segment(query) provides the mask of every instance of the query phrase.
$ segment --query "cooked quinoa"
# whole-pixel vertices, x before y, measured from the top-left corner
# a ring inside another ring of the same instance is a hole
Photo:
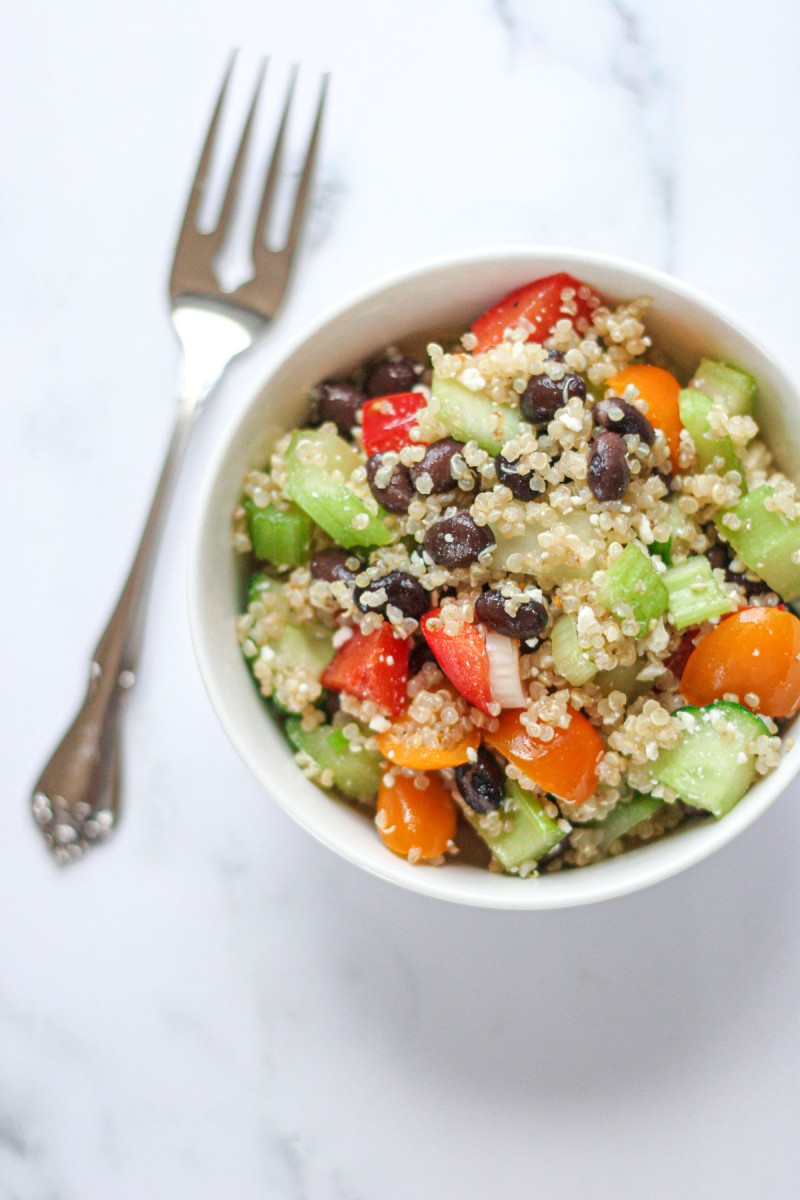
[[[675,383],[674,412],[686,419],[670,431],[646,385],[623,379],[665,381],[669,347],[653,347],[647,328],[648,298],[638,297],[613,308],[578,281],[561,287],[558,317],[546,330],[517,312],[487,346],[485,322],[506,310],[494,308],[453,346],[431,341],[424,362],[388,346],[342,379],[325,381],[310,395],[307,425],[280,438],[267,461],[247,473],[233,518],[233,544],[251,572],[247,606],[237,622],[237,637],[261,692],[286,725],[305,777],[375,812],[376,835],[412,862],[447,863],[458,856],[524,877],[591,864],[722,812],[682,784],[684,746],[699,732],[719,740],[752,780],[774,769],[781,753],[780,716],[755,690],[717,694],[705,705],[688,706],[680,681],[690,655],[739,610],[777,609],[785,600],[734,549],[753,524],[742,506],[761,497],[763,510],[799,536],[785,570],[800,569],[800,506],[795,487],[775,466],[750,404],[726,404],[699,370],[688,392]],[[579,727],[596,753],[579,784],[553,770],[559,745],[569,760]],[[417,801],[439,820],[439,841],[412,836]],[[332,500],[323,517],[314,488],[323,475]],[[687,429],[692,402],[701,414],[702,436]],[[507,752],[512,722],[519,744],[536,751]],[[739,383],[747,374],[713,362]],[[656,596],[652,610],[642,610],[646,588]],[[681,604],[702,617],[687,624]],[[404,828],[392,814],[402,799]]]

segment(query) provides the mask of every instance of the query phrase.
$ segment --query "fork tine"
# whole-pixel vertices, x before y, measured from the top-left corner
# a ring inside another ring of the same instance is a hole
[[[306,153],[305,161],[295,197],[287,241],[283,251],[290,261],[296,248],[305,213],[319,142],[321,127],[329,80],[329,74],[325,73],[322,78],[318,102],[313,126]]]
[[[290,79],[269,165],[268,172],[261,198],[253,238],[253,258],[257,261],[259,252],[265,248],[266,231],[280,169],[284,139],[294,92],[298,70],[296,63],[292,68]]]
[[[260,65],[251,102],[229,178],[216,227],[212,236],[218,245],[224,238],[234,207],[242,172],[246,159],[252,129],[268,63],[268,58],[263,58]]]
[[[186,232],[196,230],[198,213],[202,199],[203,191],[211,161],[219,123],[228,87],[239,50],[235,49],[231,53],[214,109],[191,189],[179,238]]]

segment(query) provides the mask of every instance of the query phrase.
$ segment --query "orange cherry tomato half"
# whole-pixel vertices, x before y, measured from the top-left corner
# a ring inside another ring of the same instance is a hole
[[[653,427],[662,431],[667,439],[673,471],[679,470],[678,457],[681,431],[683,427],[680,417],[679,405],[680,383],[671,373],[662,368],[647,364],[630,366],[619,372],[606,381],[606,385],[621,396],[628,385],[634,385],[647,405],[647,417]]]
[[[418,770],[437,770],[463,764],[469,761],[469,750],[477,751],[480,741],[480,735],[477,729],[450,746],[414,746],[404,736],[409,730],[398,724],[376,738],[380,751],[393,765]]]
[[[405,775],[391,771],[385,774],[379,787],[376,818],[376,827],[385,846],[396,854],[406,857],[414,851],[414,858],[433,859],[444,853],[455,834],[457,822],[456,805],[440,777],[434,774]],[[422,787],[418,786],[417,780],[428,782]]]
[[[546,791],[559,798],[580,805],[594,793],[598,780],[598,764],[604,752],[604,744],[600,735],[585,716],[570,708],[571,721],[566,729],[555,728],[553,738],[547,742],[531,736],[520,721],[520,710],[508,710],[500,716],[498,730],[484,733],[484,740],[508,759],[531,780]]]
[[[770,717],[791,717],[800,709],[800,620],[789,611],[762,607],[750,607],[730,615],[702,640],[689,657],[681,679],[680,691],[691,705],[705,705],[728,694],[737,694],[740,703]],[[747,695],[758,696],[758,704],[748,704]]]

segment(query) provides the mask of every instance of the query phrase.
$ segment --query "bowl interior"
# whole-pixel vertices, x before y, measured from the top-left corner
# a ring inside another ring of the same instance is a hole
[[[417,891],[465,903],[518,909],[560,907],[617,895],[659,880],[701,859],[751,822],[779,793],[800,765],[800,747],[785,755],[777,771],[757,785],[722,822],[704,824],[589,868],[522,881],[457,861],[443,869],[415,867],[389,853],[378,840],[368,815],[319,791],[299,774],[284,738],[252,684],[235,639],[234,622],[242,601],[242,562],[231,549],[230,516],[246,469],[262,465],[277,436],[304,420],[308,389],[325,377],[347,369],[390,344],[418,337],[421,333],[466,328],[473,316],[512,287],[566,267],[614,302],[645,293],[655,300],[647,321],[654,340],[688,376],[700,357],[721,357],[752,371],[760,382],[758,419],[784,471],[800,478],[800,415],[795,388],[771,354],[716,305],[660,273],[606,258],[567,251],[508,250],[417,268],[327,314],[283,354],[258,392],[250,398],[230,424],[209,474],[194,535],[190,579],[190,607],[194,640],[202,675],[222,724],[245,762],[274,798],[305,828],[340,854],[377,875]]]

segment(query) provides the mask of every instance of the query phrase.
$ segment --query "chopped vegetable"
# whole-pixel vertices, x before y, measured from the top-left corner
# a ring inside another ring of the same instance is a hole
[[[722,362],[702,359],[689,386],[721,404],[730,415],[751,415],[755,409],[756,383],[753,377],[745,372]]]
[[[425,395],[418,392],[408,392],[378,398],[370,401],[364,405],[362,430],[364,449],[367,455],[389,451],[398,451],[411,442],[410,432],[418,423],[418,411],[427,404]]]
[[[705,705],[726,695],[737,695],[740,704],[771,717],[792,717],[800,708],[800,620],[787,610],[762,607],[750,607],[735,613],[705,636],[691,653],[681,678],[680,693],[693,705]]]
[[[570,721],[566,728],[556,727],[550,740],[546,741],[531,736],[524,727],[518,711],[506,711],[500,716],[497,730],[484,732],[484,740],[511,761],[525,776],[544,790],[560,798],[576,804],[582,803],[592,795],[597,785],[598,777],[597,769],[604,752],[604,744],[598,732],[583,714],[569,708]]]
[[[590,656],[579,644],[576,620],[571,614],[564,614],[555,622],[551,634],[551,648],[556,669],[572,686],[581,686],[596,674],[597,669]]]
[[[635,830],[642,823],[651,819],[659,809],[663,807],[664,802],[656,797],[635,794],[628,800],[618,802],[608,816],[601,820],[594,820],[587,823],[587,827],[600,831],[600,837],[595,844],[598,851],[604,853],[616,842]]]
[[[720,475],[735,469],[743,475],[742,466],[734,450],[730,437],[714,438],[710,430],[709,416],[714,406],[714,400],[699,391],[691,389],[683,389],[679,395],[680,418],[684,426],[691,436],[697,453],[700,469],[704,471],[713,466]]]
[[[371,700],[385,709],[394,717],[399,716],[405,706],[410,639],[396,637],[390,624],[384,621],[376,630],[366,635],[356,630],[338,651],[335,657],[323,673],[321,679],[323,686],[335,691],[343,691],[364,700]]]
[[[762,721],[740,705],[726,702],[716,702],[708,706],[679,709],[677,713],[688,713],[692,719],[679,745],[672,749],[662,749],[653,765],[653,775],[659,782],[673,789],[684,802],[706,810],[719,818],[729,811],[747,791],[756,777],[754,741],[769,732]]]
[[[483,392],[472,391],[454,379],[444,379],[434,375],[431,390],[436,415],[454,437],[463,442],[473,440],[490,454],[498,454],[504,443],[517,435],[522,427],[519,410],[492,400]]]
[[[715,579],[708,559],[703,556],[694,556],[677,566],[668,569],[662,578],[668,593],[668,610],[672,624],[679,630],[704,622],[732,611],[736,606],[730,595]]]
[[[299,430],[293,434],[286,456],[286,494],[339,544],[345,548],[388,544],[393,536],[380,517],[375,515],[345,482],[352,472],[352,458],[359,465],[360,460],[353,449],[335,433],[329,434],[324,427],[318,430]],[[344,479],[336,478],[340,471]]]
[[[295,566],[303,564],[309,556],[312,524],[307,514],[292,503],[285,511],[271,506],[259,507],[248,497],[244,502],[248,534],[252,545],[254,556],[263,561],[267,561],[276,566]]]
[[[662,431],[668,442],[673,471],[679,470],[678,458],[682,425],[679,407],[680,383],[671,373],[657,366],[645,364],[629,367],[617,373],[607,380],[607,386],[621,396],[627,386],[632,385],[637,389],[640,398],[646,402],[648,419],[653,427]]]
[[[514,781],[508,780],[506,784],[506,798],[499,814],[478,814],[465,806],[464,811],[469,823],[487,845],[498,862],[509,872],[518,872],[523,864],[534,864],[557,846],[566,837],[568,830],[546,811],[546,800],[524,789]]]
[[[356,749],[344,735],[342,729],[334,729],[329,725],[320,725],[310,731],[304,730],[300,717],[292,717],[287,720],[286,727],[287,736],[297,750],[305,753],[319,768],[321,772],[330,771],[333,779],[332,785],[348,796],[361,800],[372,799],[377,793],[381,777],[381,756],[375,752],[362,748]]]
[[[775,493],[770,485],[762,485],[743,497],[730,512],[735,524],[729,524],[728,514],[722,514],[716,518],[717,529],[733,548],[740,559],[787,602],[800,596],[800,522],[766,506]]]
[[[480,742],[480,733],[474,726],[468,734],[452,745],[414,745],[411,738],[419,735],[421,725],[406,718],[394,723],[390,729],[378,736],[377,741],[382,754],[394,765],[417,770],[437,770],[456,766],[470,761],[470,752],[476,752]]]
[[[405,775],[391,768],[383,777],[380,784],[375,822],[381,839],[388,849],[401,856],[425,860],[434,859],[445,853],[455,834],[457,823],[457,810],[456,805],[440,777],[434,774]]]
[[[528,700],[523,690],[520,676],[519,643],[515,640],[494,632],[487,632],[485,639],[486,652],[489,660],[489,673],[492,702],[499,705],[501,709],[523,707]]]
[[[528,340],[543,341],[550,335],[559,319],[569,319],[581,333],[590,328],[593,311],[601,302],[600,297],[586,284],[566,273],[557,273],[532,282],[510,292],[473,322],[471,329],[477,340],[476,352],[487,350],[502,340],[506,329],[516,327],[523,318],[532,326]],[[568,301],[564,296],[565,290],[571,293]]]
[[[630,610],[639,624],[639,636],[645,636],[650,630],[651,622],[661,616],[667,608],[668,592],[664,582],[647,554],[634,544],[629,544],[607,570],[606,577],[597,594],[598,601],[622,621]]]
[[[488,657],[484,637],[477,627],[466,622],[461,625],[457,633],[452,635],[446,632],[440,620],[442,608],[435,608],[423,617],[421,623],[422,632],[441,669],[454,686],[470,703],[488,714],[492,703]]]

